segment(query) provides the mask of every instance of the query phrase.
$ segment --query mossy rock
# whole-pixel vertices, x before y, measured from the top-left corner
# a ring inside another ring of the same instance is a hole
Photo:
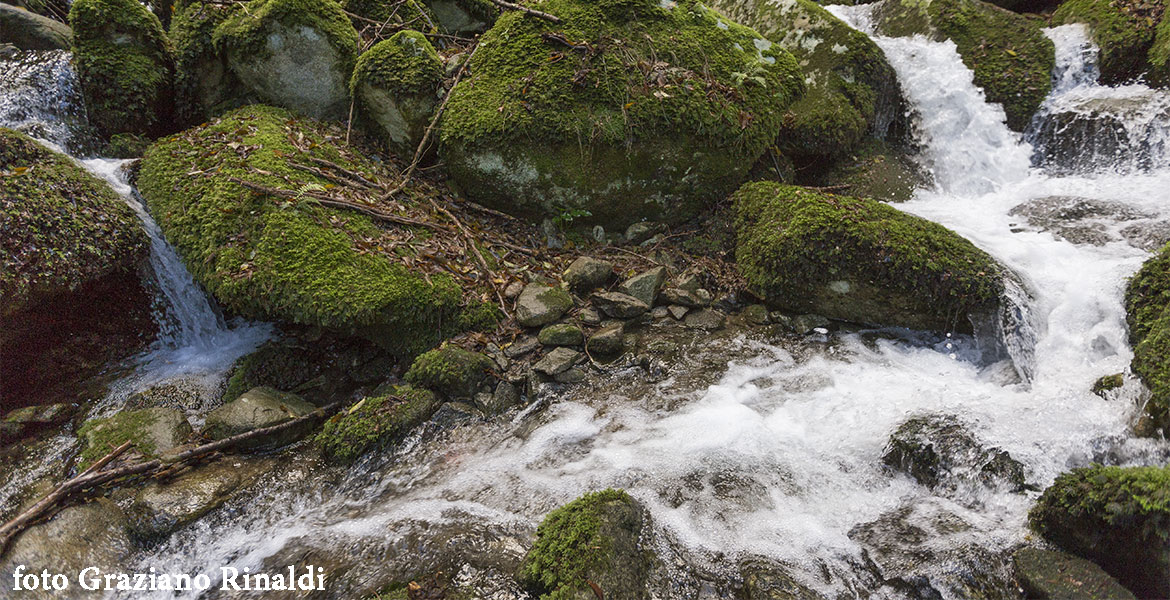
[[[400,31],[389,39],[378,43],[360,57],[354,70],[350,85],[351,92],[358,101],[364,114],[376,123],[384,134],[391,149],[401,156],[412,156],[422,139],[438,102],[438,93],[443,81],[443,64],[438,54],[423,34],[415,31]]]
[[[1148,54],[1150,69],[1148,73],[1148,79],[1151,84],[1163,87],[1170,87],[1170,11],[1165,11],[1155,33],[1154,41]]]
[[[987,319],[998,310],[1008,272],[990,256],[947,228],[870,199],[833,195],[770,182],[747,183],[734,195],[737,236],[736,261],[750,288],[772,306],[798,314],[814,313],[837,319],[876,326],[900,326],[934,331],[972,333],[975,323]]]
[[[1026,129],[1035,113],[1051,89],[1051,75],[1055,61],[1054,43],[1042,34],[1043,22],[1025,17],[979,0],[894,0],[880,4],[874,16],[878,31],[885,35],[904,36],[919,34],[938,40],[951,39],[955,44],[964,64],[973,71],[975,84],[985,92],[988,101],[1001,104],[1006,112],[1008,126],[1017,132]]]
[[[296,394],[284,392],[267,387],[255,387],[235,399],[216,408],[207,414],[201,434],[214,440],[224,439],[259,429],[275,426],[311,414],[316,408]],[[243,449],[272,448],[286,445],[303,437],[316,425],[312,421],[308,421],[276,433],[250,439],[240,444]]]
[[[119,412],[111,417],[87,420],[78,430],[78,437],[82,442],[82,449],[78,459],[78,468],[83,469],[127,441],[133,441],[135,451],[148,458],[154,458],[186,441],[192,435],[192,428],[181,412],[173,408],[157,407],[137,410]]]
[[[830,164],[822,162],[810,164],[801,170],[799,182],[819,187],[834,188],[853,196],[865,197],[887,202],[902,202],[910,199],[916,190],[926,187],[930,180],[929,174],[919,167],[906,150],[874,138],[867,138]]]
[[[562,19],[560,25],[513,10],[503,15],[483,37],[470,65],[470,74],[455,89],[442,119],[441,149],[453,180],[471,200],[517,215],[537,219],[573,214],[577,223],[621,227],[645,219],[680,222],[735,189],[755,161],[776,138],[784,110],[804,90],[799,68],[790,54],[749,29],[732,22],[694,0],[664,3],[653,0],[598,2],[579,0],[548,0],[539,8]]]
[[[805,76],[807,91],[804,97],[789,106],[784,116],[777,144],[781,151],[792,156],[835,156],[848,152],[869,133],[884,136],[898,112],[901,101],[895,73],[876,44],[864,34],[847,25],[811,0],[776,2],[772,0],[715,0],[707,4],[738,22],[754,29],[792,54],[797,59]]]
[[[1014,574],[1027,598],[1041,600],[1136,600],[1135,596],[1094,563],[1062,552],[1026,547],[1015,552],[1012,557]]]
[[[70,22],[73,28],[73,53],[90,121],[105,135],[128,133],[154,135],[163,134],[170,124],[172,98],[173,50],[157,17],[136,0],[77,0],[70,9]]]
[[[1129,590],[1141,598],[1170,598],[1170,467],[1109,467],[1097,465],[1061,475],[1044,493],[1029,515],[1031,526],[1045,538],[1072,553],[1097,563]]]
[[[1170,350],[1170,246],[1166,246],[1154,257],[1146,261],[1129,282],[1125,297],[1127,318],[1134,355],[1131,367],[1150,390],[1152,395],[1146,407],[1156,427],[1170,430]]]
[[[357,34],[342,8],[332,0],[252,0],[216,27],[212,38],[217,51],[223,53],[232,72],[238,80],[265,102],[288,108],[303,115],[324,119],[343,119],[347,115],[349,103],[348,84],[357,56],[359,42]]]
[[[479,385],[485,378],[494,365],[490,358],[482,354],[453,346],[445,346],[428,352],[418,356],[405,375],[405,380],[415,386],[434,390],[449,398],[468,398],[474,395]]]
[[[431,275],[430,282],[412,271],[398,254],[361,251],[358,246],[382,237],[384,230],[363,214],[320,206],[310,201],[291,201],[253,192],[228,178],[233,177],[283,189],[331,185],[329,181],[290,166],[286,158],[302,154],[289,138],[304,136],[303,146],[309,155],[342,164],[352,170],[373,174],[375,165],[338,144],[343,132],[332,132],[323,124],[297,119],[285,110],[253,105],[154,144],[144,157],[138,186],[169,241],[176,247],[197,280],[227,309],[248,317],[324,327],[348,335],[363,336],[399,356],[413,356],[451,335],[490,318],[477,301],[464,311],[460,287],[446,274]]]
[[[607,595],[615,594],[624,599],[644,600],[650,597],[646,587],[653,556],[639,546],[640,538],[646,526],[643,507],[624,491],[609,489],[585,495],[549,513],[538,527],[536,543],[525,557],[519,578],[544,600],[592,600],[597,597],[589,584],[593,583]]]
[[[384,447],[401,439],[412,429],[430,418],[441,403],[431,391],[406,386],[396,386],[383,395],[364,398],[352,407],[331,418],[316,437],[316,442],[328,460],[343,463],[351,462],[371,449]]]
[[[441,29],[454,34],[478,33],[483,31],[495,22],[500,12],[499,8],[488,0],[425,0]]]
[[[1153,61],[1157,61],[1157,75],[1165,76],[1167,48],[1170,25],[1164,24],[1164,7],[1161,2],[1144,2],[1140,0],[1067,0],[1054,13],[1052,19],[1053,24],[1083,23],[1089,26],[1093,39],[1100,51],[1098,59],[1102,83],[1112,85],[1131,81],[1146,73]],[[1155,38],[1160,39],[1160,44],[1155,48]]]
[[[241,9],[241,4],[217,4],[193,2],[176,12],[171,22],[169,34],[175,49],[175,114],[180,123],[187,126],[201,123],[225,111],[244,105],[255,98],[230,70],[225,55],[216,48],[213,42],[215,29]]]

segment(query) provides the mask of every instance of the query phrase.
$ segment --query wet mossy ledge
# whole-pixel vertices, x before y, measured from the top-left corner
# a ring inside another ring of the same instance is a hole
[[[227,310],[253,318],[317,326],[367,338],[399,356],[412,356],[461,331],[492,323],[492,311],[484,309],[478,299],[465,302],[460,286],[444,272],[425,277],[408,266],[411,252],[409,245],[379,244],[389,229],[356,212],[325,207],[309,198],[279,198],[244,187],[238,180],[296,193],[329,188],[333,182],[289,164],[295,157],[314,157],[372,177],[377,166],[340,143],[344,132],[331,130],[327,125],[297,118],[283,109],[250,105],[214,121],[161,140],[146,151],[138,186],[169,241],[176,247],[194,276]],[[419,229],[417,236],[433,235],[429,230]]]
[[[351,463],[367,452],[394,443],[405,436],[415,427],[430,419],[441,403],[433,392],[408,386],[393,386],[382,394],[365,398],[328,420],[314,440],[328,461],[344,464]]]
[[[737,236],[736,259],[751,291],[775,307],[799,313],[813,312],[835,319],[876,326],[898,326],[934,331],[972,333],[974,324],[997,311],[1009,272],[970,242],[942,226],[871,199],[835,195],[769,182],[747,183],[733,196]]]
[[[471,200],[523,217],[537,219],[572,214],[575,223],[596,223],[619,228],[645,218],[680,222],[696,215],[703,206],[727,196],[746,176],[748,169],[777,137],[784,109],[803,92],[803,81],[794,57],[752,30],[732,22],[694,0],[664,3],[653,0],[590,2],[582,0],[548,0],[539,9],[563,19],[558,25],[517,11],[505,12],[482,38],[470,65],[470,74],[455,87],[441,122],[441,150],[454,184]]]
[[[1151,394],[1146,410],[1153,421],[1153,429],[1170,430],[1170,246],[1166,246],[1155,256],[1147,261],[1129,282],[1125,298],[1130,340],[1134,353],[1132,368],[1150,390]]]
[[[953,41],[964,64],[974,73],[974,83],[984,91],[988,101],[1002,105],[1006,113],[1008,126],[1017,131],[1024,130],[1051,89],[1051,75],[1055,62],[1055,45],[1042,33],[1043,21],[1017,14],[979,0],[890,0],[879,4],[874,16],[878,31],[884,35],[905,36],[920,34],[939,40],[949,39]]]
[[[172,106],[173,49],[157,17],[136,0],[79,0],[71,6],[69,19],[73,29],[73,53],[90,121],[106,136],[122,133],[157,135],[165,132],[170,125]]]
[[[1094,41],[1100,49],[1099,62],[1102,83],[1111,84],[1127,83],[1145,75],[1153,83],[1164,85],[1170,84],[1170,64],[1166,63],[1170,55],[1170,22],[1166,20],[1164,4],[1160,2],[1142,2],[1138,0],[1067,0],[1053,13],[1052,21],[1054,25],[1081,23],[1087,25]]]
[[[1097,563],[1139,598],[1170,598],[1170,467],[1118,467],[1097,465],[1061,475],[1044,493],[1029,515],[1031,526],[1048,540],[1068,551]]]

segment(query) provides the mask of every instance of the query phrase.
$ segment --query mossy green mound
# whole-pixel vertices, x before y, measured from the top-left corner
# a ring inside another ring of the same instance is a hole
[[[70,20],[73,30],[73,53],[90,121],[106,136],[121,133],[160,134],[168,127],[171,113],[173,59],[171,46],[158,19],[143,5],[135,0],[77,0],[70,9]]]
[[[148,254],[147,240],[139,220],[127,204],[106,184],[88,173],[66,156],[50,150],[25,135],[12,130],[0,128],[0,229],[6,233],[0,238],[3,266],[0,270],[0,315],[7,319],[42,300],[71,292],[87,284],[117,273],[132,273]]]
[[[1005,270],[991,257],[947,228],[870,199],[831,195],[770,182],[747,183],[734,195],[737,237],[736,259],[751,289],[775,307],[799,313],[813,313],[857,323],[941,331],[973,332],[973,321],[980,321],[997,310],[1004,287]]]
[[[334,0],[252,0],[216,27],[212,39],[216,49],[224,55],[233,74],[262,100],[314,118],[341,119],[347,115],[349,103],[348,84],[357,56],[359,42],[357,33],[343,9]]]
[[[1093,466],[1061,475],[1044,493],[1030,514],[1031,525],[1040,534],[1068,551],[1098,564],[1140,598],[1170,598],[1170,467],[1115,467]]]
[[[869,132],[884,135],[897,106],[899,93],[895,74],[881,50],[864,34],[850,27],[811,0],[792,0],[786,3],[767,0],[714,0],[708,4],[738,22],[751,27],[793,54],[804,72],[808,89],[804,97],[789,106],[785,114],[777,143],[781,150],[793,156],[815,156],[838,155],[848,151]]]
[[[1052,24],[1083,23],[1089,26],[1093,38],[1100,50],[1098,61],[1102,82],[1108,84],[1122,83],[1136,79],[1148,70],[1153,62],[1157,61],[1157,75],[1165,75],[1167,39],[1170,33],[1163,33],[1170,25],[1159,25],[1165,6],[1160,2],[1144,2],[1140,0],[1066,0],[1053,15]],[[1162,44],[1155,48],[1155,37],[1160,37]]]
[[[180,123],[188,126],[201,123],[227,110],[245,104],[249,97],[249,92],[230,71],[225,56],[214,47],[213,36],[216,28],[241,8],[238,4],[225,5],[194,2],[174,14],[168,34],[175,47],[175,113]]]
[[[733,23],[693,0],[665,3],[652,0],[589,2],[582,0],[548,0],[539,8],[564,20],[560,25],[514,11],[503,14],[481,41],[466,78],[455,88],[442,121],[442,149],[453,180],[470,199],[511,213],[534,218],[585,215],[575,221],[620,226],[646,218],[678,222],[693,215],[706,203],[723,197],[742,181],[751,165],[776,138],[784,110],[803,90],[795,58],[749,29]]]
[[[979,0],[898,0],[880,4],[875,14],[878,31],[886,35],[901,36],[920,34],[941,40],[953,40],[965,65],[973,71],[975,83],[985,92],[988,101],[1001,104],[1006,112],[1008,126],[1017,131],[1023,131],[1051,89],[1051,75],[1055,60],[1055,46],[1041,31],[1043,22],[1025,17]]]
[[[342,133],[315,122],[297,119],[285,110],[253,105],[154,144],[144,158],[138,186],[167,237],[183,257],[194,276],[227,309],[249,317],[320,326],[367,338],[398,355],[412,355],[434,346],[450,334],[477,323],[481,310],[462,311],[460,287],[446,274],[431,275],[430,282],[407,267],[403,255],[375,250],[386,231],[360,213],[323,207],[310,199],[288,200],[250,191],[231,178],[287,190],[323,188],[332,182],[289,165],[290,157],[310,156],[338,163],[371,176],[373,165],[340,144]]]
[[[521,580],[538,593],[541,600],[584,600],[595,597],[590,582],[607,594],[619,592],[622,599],[639,600],[647,599],[646,583],[651,561],[649,554],[638,547],[639,537],[643,529],[643,508],[624,491],[608,489],[585,495],[549,513],[538,527],[536,543],[525,557],[521,570]]]
[[[494,366],[491,360],[483,354],[452,346],[446,346],[427,352],[417,357],[403,378],[416,387],[432,389],[450,398],[473,397],[479,383],[483,381],[490,369]]]
[[[1166,246],[1154,257],[1148,260],[1129,282],[1126,293],[1127,320],[1130,331],[1130,342],[1134,349],[1132,368],[1152,392],[1146,409],[1153,418],[1155,426],[1170,430],[1170,246]]]
[[[316,440],[327,459],[343,463],[351,462],[370,450],[390,444],[402,438],[412,429],[430,418],[440,403],[432,392],[413,388],[408,385],[391,388],[388,393],[374,397],[368,397],[327,421]]]
[[[351,93],[359,100],[363,113],[375,122],[386,136],[391,148],[403,156],[412,156],[432,118],[443,77],[443,64],[437,52],[423,34],[415,31],[400,31],[389,39],[378,43],[359,58],[350,82]]]

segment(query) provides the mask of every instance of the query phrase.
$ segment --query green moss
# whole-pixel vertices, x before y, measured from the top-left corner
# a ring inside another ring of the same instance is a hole
[[[1151,396],[1147,409],[1158,427],[1170,428],[1170,340],[1170,246],[1166,246],[1154,257],[1146,261],[1129,282],[1125,297],[1127,318],[1130,334],[1130,341],[1134,348],[1132,368],[1151,391]]]
[[[151,440],[142,437],[141,433],[157,421],[157,416],[149,410],[119,412],[112,417],[101,419],[93,419],[85,422],[78,431],[78,438],[86,441],[79,458],[79,467],[83,468],[109,453],[112,448],[116,448],[127,441],[134,440],[136,449],[145,455],[152,456],[156,450]]]
[[[682,0],[665,8],[655,1],[597,3],[580,0],[548,0],[540,8],[563,19],[559,26],[515,11],[504,14],[483,38],[470,66],[470,74],[455,90],[442,120],[442,141],[453,177],[474,200],[538,218],[573,209],[590,210],[593,221],[632,221],[648,215],[683,220],[699,206],[728,192],[776,136],[783,109],[800,95],[803,86],[795,60],[788,52],[770,45],[752,30],[730,22],[693,0]],[[573,50],[557,39],[569,41],[582,49]],[[657,167],[658,177],[646,175]]]
[[[103,154],[110,157],[129,159],[141,157],[145,150],[150,144],[150,140],[136,134],[123,133],[111,136]]]
[[[589,589],[586,582],[590,573],[602,568],[610,559],[612,552],[611,542],[602,532],[603,518],[609,503],[634,503],[625,491],[608,489],[585,495],[549,513],[538,527],[536,542],[521,566],[521,579],[542,592],[541,600],[556,600],[572,598],[575,591]]]
[[[1094,40],[1100,49],[1099,62],[1102,82],[1108,84],[1123,83],[1137,78],[1147,69],[1150,50],[1155,38],[1155,30],[1162,8],[1161,3],[1144,3],[1139,0],[1067,0],[1054,12],[1052,20],[1053,24],[1082,23],[1089,25]],[[1160,14],[1150,13],[1151,8]]]
[[[1148,54],[1148,60],[1150,67],[1148,78],[1152,84],[1164,87],[1170,86],[1170,12],[1164,12],[1160,22],[1155,32],[1155,37]]]
[[[296,119],[285,110],[253,105],[233,112],[217,120],[154,144],[144,157],[139,187],[168,238],[179,251],[194,276],[227,309],[245,316],[319,326],[365,337],[400,355],[413,355],[436,344],[467,321],[460,316],[461,289],[448,275],[432,276],[429,283],[394,256],[360,249],[375,243],[384,231],[367,217],[354,212],[323,207],[310,200],[289,201],[253,192],[229,179],[233,177],[284,189],[332,183],[290,166],[285,158],[302,152],[289,140],[305,136],[301,144],[312,155],[370,173],[374,167],[360,158],[346,159],[336,147],[337,134],[314,122]]]
[[[443,73],[442,62],[438,54],[424,35],[416,31],[400,31],[389,39],[378,43],[358,59],[351,81],[351,91],[355,93],[359,84],[364,83],[380,88],[394,94],[412,94],[427,93],[433,96],[442,83]]]
[[[775,305],[799,312],[817,312],[831,317],[883,325],[900,325],[927,329],[971,331],[964,317],[998,305],[1005,273],[992,258],[966,240],[938,224],[902,212],[874,200],[826,194],[770,182],[747,183],[735,195],[738,267],[752,289]],[[835,282],[847,282],[852,291],[834,292]]]
[[[143,5],[135,0],[79,0],[72,5],[69,19],[73,29],[73,52],[90,120],[106,135],[121,133],[159,134],[169,125],[173,60],[171,46],[158,19]]]
[[[446,346],[427,352],[417,357],[405,375],[405,380],[416,387],[432,389],[450,397],[469,397],[474,394],[478,385],[493,366],[492,361],[484,355],[453,346]]]
[[[112,274],[132,272],[148,253],[147,241],[139,220],[123,199],[105,184],[64,155],[49,150],[29,137],[12,130],[0,128],[0,230],[5,232],[0,242],[0,316],[7,317],[33,305],[42,297],[70,291],[84,284]]]
[[[324,455],[331,460],[343,463],[351,462],[369,450],[387,445],[399,440],[412,429],[429,418],[439,406],[439,402],[432,392],[405,386],[392,388],[389,393],[375,397],[367,397],[349,409],[327,421],[316,440]]]
[[[195,2],[176,13],[171,24],[169,35],[175,47],[175,113],[180,122],[188,126],[200,123],[223,111],[243,104],[246,97],[242,86],[231,73],[223,56],[216,49],[212,41],[215,28],[241,9],[239,4],[224,5]]]
[[[351,60],[356,57],[359,44],[358,36],[348,17],[339,5],[331,0],[252,0],[217,27],[213,35],[213,44],[223,52],[233,51],[242,56],[255,55],[266,55],[269,51],[267,41],[273,27],[278,24],[287,27],[305,26],[321,32],[338,54]],[[352,72],[353,62],[342,66],[345,73]]]

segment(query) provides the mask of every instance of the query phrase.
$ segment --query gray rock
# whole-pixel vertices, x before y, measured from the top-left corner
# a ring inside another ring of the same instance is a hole
[[[722,313],[716,310],[710,309],[702,309],[686,315],[684,322],[686,327],[711,331],[721,329],[726,325],[726,316]]]
[[[67,422],[76,414],[79,407],[77,404],[65,403],[51,404],[24,407],[10,411],[5,415],[3,422],[13,436],[21,437],[42,429]]]
[[[667,288],[662,290],[661,297],[663,303],[683,306],[693,308],[702,308],[710,305],[712,301],[712,297],[710,293],[700,288],[693,291],[686,290],[679,288]]]
[[[505,297],[509,299],[515,299],[521,294],[524,288],[524,284],[518,281],[514,281],[505,288],[504,293]]]
[[[754,304],[744,308],[743,315],[747,322],[753,325],[764,325],[769,323],[769,317],[767,308],[765,306],[758,304]]]
[[[1123,587],[1099,566],[1087,560],[1062,552],[1032,548],[1023,548],[1013,554],[1014,573],[1027,598],[1042,600],[1094,600],[1099,599],[1122,600],[1135,600],[1136,596]]]
[[[698,276],[692,273],[688,274],[685,274],[674,281],[672,287],[682,290],[692,292],[699,290],[702,286],[701,282]]]
[[[539,327],[555,322],[573,306],[572,298],[568,293],[561,289],[538,283],[529,283],[524,289],[517,300],[516,309],[516,318],[519,324],[525,327]]]
[[[595,305],[605,314],[611,317],[621,319],[629,319],[637,317],[645,313],[650,309],[649,305],[636,298],[620,292],[607,292],[592,295],[592,299]]]
[[[660,266],[641,273],[625,281],[618,287],[618,291],[638,299],[649,306],[653,306],[660,289],[666,278],[666,268]]]
[[[590,307],[583,308],[576,317],[583,323],[590,325],[596,325],[602,323],[602,315],[597,309]]]
[[[658,320],[665,319],[670,316],[670,312],[666,306],[658,306],[650,310],[650,315],[653,319]]]
[[[458,425],[483,419],[484,415],[479,409],[472,405],[462,402],[446,402],[439,408],[431,418],[432,422],[444,428],[450,428]]]
[[[137,451],[149,457],[159,456],[183,443],[190,437],[192,430],[184,415],[177,409],[162,407],[119,412],[112,417],[87,421],[78,432],[83,441],[83,463],[99,458],[107,453],[111,445],[119,445],[126,440],[133,440]]]
[[[22,50],[69,50],[71,45],[72,31],[68,25],[9,4],[0,3],[0,42],[11,44]]]
[[[673,304],[669,306],[668,305],[667,309],[669,313],[674,319],[679,320],[683,319],[690,309],[686,306],[676,305]]]
[[[579,383],[585,380],[586,376],[584,369],[577,367],[572,367],[565,371],[557,374],[554,376],[554,380],[560,383],[570,384]]]
[[[586,256],[582,256],[573,261],[563,274],[563,279],[569,288],[581,294],[585,294],[607,283],[613,275],[613,263]]]
[[[607,356],[618,354],[623,350],[623,343],[624,327],[620,324],[615,324],[603,328],[591,336],[588,341],[587,346],[588,351],[592,354]]]
[[[136,538],[150,542],[158,541],[222,505],[238,490],[253,483],[275,463],[271,459],[244,457],[225,457],[215,462],[200,465],[193,470],[165,482],[152,480],[138,490],[127,511],[130,527]]]
[[[513,384],[507,381],[501,381],[491,395],[488,401],[481,403],[480,407],[486,415],[491,416],[497,415],[503,413],[520,402],[520,393],[518,388]]]
[[[625,238],[628,243],[636,245],[641,244],[666,228],[662,223],[646,221],[630,224],[625,231]]]
[[[566,371],[581,361],[584,356],[581,352],[567,348],[562,347],[558,347],[547,354],[532,367],[534,371],[549,376],[553,376]]]
[[[581,329],[577,326],[565,323],[559,323],[544,327],[538,334],[538,339],[541,344],[545,346],[581,346],[584,342],[584,335]]]
[[[829,329],[831,326],[831,321],[823,316],[812,314],[806,314],[790,318],[787,323],[794,332],[802,335],[814,332],[817,328],[824,329]]]
[[[927,488],[951,490],[974,483],[1021,493],[1026,489],[1024,466],[999,448],[986,448],[979,443],[966,427],[953,417],[934,415],[909,419],[892,434],[882,458],[884,464],[909,475]]]
[[[484,32],[488,24],[465,9],[466,2],[461,2],[457,0],[428,0],[427,4],[434,14],[439,26],[445,31],[456,34]]]
[[[744,560],[741,564],[740,569],[746,595],[746,600],[825,600],[823,596],[800,583],[790,575],[785,567],[770,560],[762,558],[752,558]]]
[[[1009,215],[1023,217],[1029,226],[1044,232],[1051,232],[1055,237],[1077,244],[1100,246],[1119,238],[1111,233],[1114,223],[1121,221],[1133,221],[1151,217],[1122,203],[1067,196],[1050,196],[1030,200],[1011,209]]]
[[[526,336],[518,340],[511,345],[504,349],[505,357],[513,359],[522,356],[539,348],[540,344],[537,338],[532,336]]]
[[[309,414],[316,408],[295,394],[282,392],[266,387],[257,387],[246,392],[238,398],[215,409],[207,414],[202,433],[213,439],[222,439],[260,428],[273,426]],[[270,436],[245,442],[244,448],[278,447],[292,442],[307,434],[313,427],[314,423],[306,423],[304,427],[295,427]]]

